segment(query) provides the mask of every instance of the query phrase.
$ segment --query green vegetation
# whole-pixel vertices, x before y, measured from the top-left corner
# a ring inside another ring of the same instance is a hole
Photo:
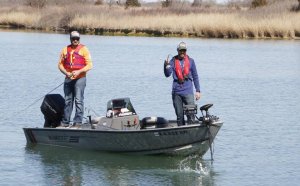
[[[26,5],[33,7],[40,8],[44,8],[46,4],[47,0],[26,0],[25,3],[26,1]]]
[[[253,0],[251,4],[253,8],[254,8],[267,5],[267,0]]]
[[[126,0],[126,4],[125,2],[126,8],[131,7],[139,7],[142,5],[137,1],[139,0]]]
[[[164,0],[166,1],[161,1],[162,5],[162,7],[170,7],[172,5],[172,1],[170,0]]]
[[[4,27],[20,29],[35,29],[49,31],[59,31],[68,32],[73,29],[78,29],[83,33],[105,35],[122,35],[180,37],[232,38],[295,39],[300,37],[300,23],[299,0],[267,0],[265,6],[253,6],[253,2],[259,0],[240,1],[242,0],[232,0],[228,3],[224,5],[215,4],[214,1],[200,0],[196,0],[191,3],[186,1],[164,0],[165,4],[160,1],[156,3],[140,4],[138,0],[110,0],[109,2],[101,0],[53,0],[49,1],[45,0],[2,0],[0,3],[0,26]],[[134,4],[126,5],[130,1]]]

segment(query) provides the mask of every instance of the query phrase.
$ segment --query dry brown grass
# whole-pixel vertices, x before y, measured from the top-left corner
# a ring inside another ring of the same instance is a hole
[[[0,23],[3,25],[9,25],[13,27],[23,27],[32,28],[36,28],[38,27],[41,16],[41,14],[37,12],[29,14],[24,12],[11,12],[7,13],[1,13],[0,18]]]
[[[90,4],[73,4],[70,8],[70,5],[48,5],[43,9],[31,8],[27,6],[2,6],[0,9],[0,25],[8,25],[17,27],[34,28],[38,28],[46,30],[58,30],[62,29],[67,31],[71,29],[77,29],[90,34],[109,34],[132,35],[139,35],[201,37],[232,38],[295,38],[300,36],[300,12],[291,11],[292,7],[297,6],[297,0],[290,0],[280,1],[272,0],[268,6],[255,9],[242,8],[242,9],[223,6],[199,7],[193,8],[188,4],[177,4],[170,8],[161,8],[156,6],[125,9],[121,6],[109,6],[105,5],[97,6]]]

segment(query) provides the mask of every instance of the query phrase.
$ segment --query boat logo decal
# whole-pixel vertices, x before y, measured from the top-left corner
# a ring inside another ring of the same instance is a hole
[[[71,143],[78,143],[79,141],[79,136],[70,136],[69,141]]]
[[[62,142],[77,143],[79,142],[79,136],[48,136],[48,139],[51,141]]]
[[[154,132],[154,136],[159,136],[174,135],[179,135],[188,134],[188,131],[187,130],[183,130],[181,131],[170,131],[158,132]]]

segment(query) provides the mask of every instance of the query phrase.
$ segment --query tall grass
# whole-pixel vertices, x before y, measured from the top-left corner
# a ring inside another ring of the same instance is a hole
[[[245,17],[242,17],[238,14],[234,13],[232,14],[192,14],[176,16],[177,15],[167,15],[163,16],[159,15],[152,15],[133,17],[128,15],[120,17],[113,17],[108,14],[103,14],[97,15],[91,14],[83,16],[77,15],[70,23],[70,27],[77,28],[88,28],[94,32],[97,28],[101,28],[105,30],[109,30],[120,31],[129,29],[132,34],[139,32],[155,31],[164,35],[194,36],[201,37],[233,38],[295,38],[295,32],[300,30],[296,27],[300,22],[300,14],[292,13],[262,18],[258,20],[249,19]]]
[[[39,22],[41,18],[41,14],[37,12],[30,14],[23,12],[10,12],[8,13],[1,13],[0,18],[0,23],[3,25],[8,25],[14,27],[21,27],[34,28],[38,28],[39,26]]]
[[[279,1],[273,0],[268,6],[254,9],[249,8],[239,9],[228,6],[196,7],[191,7],[186,3],[168,8],[154,7],[145,7],[125,9],[123,6],[110,6],[104,5],[98,6],[87,4],[59,5],[49,5],[42,9],[35,8],[31,8],[27,6],[2,6],[0,9],[0,25],[8,25],[17,27],[36,28],[47,30],[55,30],[62,29],[68,31],[72,29],[77,29],[83,32],[93,34],[99,34],[140,35],[166,36],[204,37],[225,38],[293,38],[300,37],[300,12],[291,11],[292,7],[297,6],[297,0],[291,0]]]

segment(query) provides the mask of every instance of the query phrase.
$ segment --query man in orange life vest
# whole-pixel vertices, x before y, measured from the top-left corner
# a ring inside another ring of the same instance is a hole
[[[196,90],[195,97],[196,100],[199,100],[201,95],[200,92],[200,86],[199,79],[195,63],[193,59],[189,57],[186,53],[187,47],[186,43],[180,42],[177,48],[178,55],[174,56],[170,61],[165,60],[164,67],[164,73],[167,78],[173,74],[172,96],[173,104],[177,118],[177,122],[178,126],[185,125],[183,106],[183,104],[189,105],[194,103],[194,96],[193,83]],[[187,118],[190,119],[192,118]]]
[[[81,125],[83,119],[84,109],[84,92],[86,84],[86,74],[92,67],[91,55],[88,49],[85,45],[80,44],[80,34],[76,31],[72,31],[70,34],[70,38],[71,44],[63,48],[61,52],[60,59],[58,65],[59,70],[65,75],[64,89],[65,97],[65,102],[64,115],[61,124],[62,127],[66,127],[70,125],[70,121],[71,115],[73,108],[74,102],[75,100],[75,106],[76,110],[75,115],[73,119],[73,126],[77,127]]]

